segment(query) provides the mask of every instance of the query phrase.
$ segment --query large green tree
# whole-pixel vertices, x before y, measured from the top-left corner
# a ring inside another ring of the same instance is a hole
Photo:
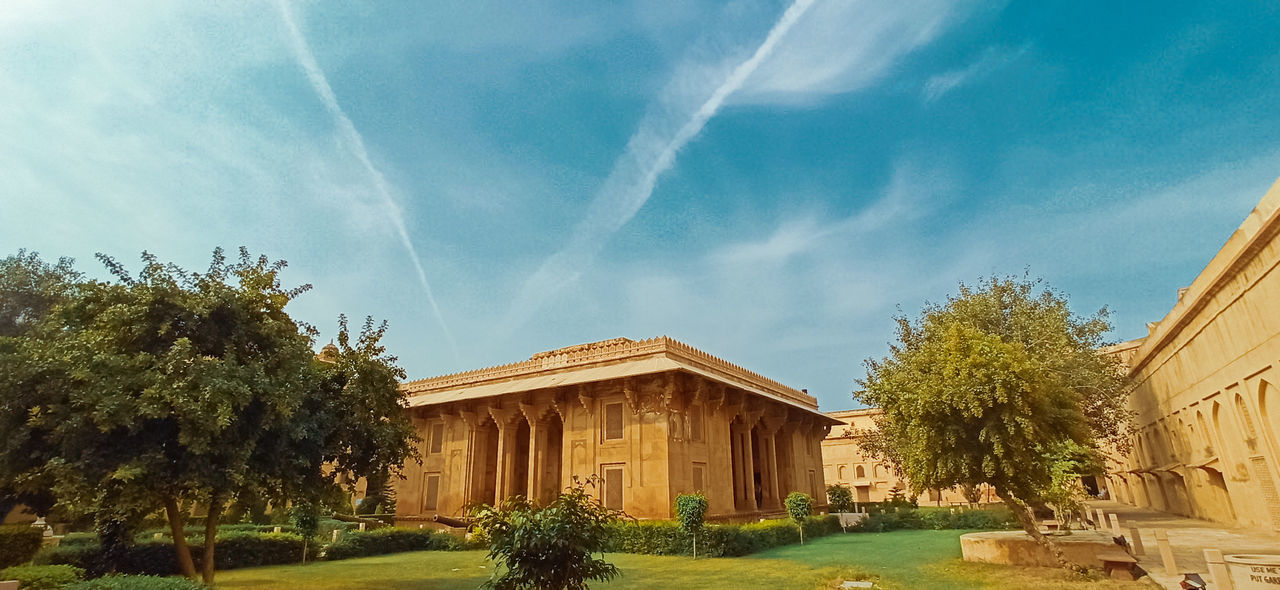
[[[1115,359],[1098,353],[1110,326],[1106,309],[1085,317],[1072,314],[1065,296],[1028,277],[991,277],[973,286],[961,284],[959,293],[942,304],[927,304],[918,318],[896,317],[898,338],[886,358],[866,360],[867,375],[854,395],[858,401],[884,409],[877,434],[866,439],[865,449],[893,463],[917,494],[924,490],[990,484],[1017,517],[1028,534],[1046,546],[1063,562],[1059,548],[1039,532],[1027,504],[1043,504],[1053,495],[1055,480],[1060,483],[1063,449],[1093,453],[1106,446],[1124,447],[1129,423],[1123,372]]]
[[[196,577],[195,563],[185,541],[184,527],[190,506],[206,508],[203,579],[212,583],[217,526],[224,507],[237,499],[270,497],[281,503],[291,500],[314,502],[333,486],[340,473],[362,476],[394,470],[413,454],[413,437],[397,382],[404,374],[379,343],[386,327],[373,328],[371,320],[353,343],[344,318],[340,322],[338,354],[319,361],[313,351],[315,329],[291,319],[284,306],[310,287],[286,288],[279,281],[285,262],[252,257],[242,248],[238,262],[229,262],[218,249],[207,272],[193,273],[143,254],[144,266],[135,278],[113,259],[99,255],[115,280],[83,281],[25,334],[0,347],[0,364],[16,369],[0,395],[23,400],[3,407],[5,424],[17,424],[24,439],[39,440],[51,452],[17,476],[48,482],[59,501],[100,521],[126,522],[162,509],[169,520],[180,565],[187,576]]]
[[[0,375],[0,434],[0,511],[0,519],[16,503],[24,504],[41,516],[46,515],[56,501],[51,492],[51,481],[34,469],[50,457],[55,451],[46,440],[31,433],[25,426],[28,417],[25,411],[32,406],[34,391],[29,382],[38,369],[32,366],[7,363],[2,359],[12,359],[20,342],[32,332],[54,307],[73,297],[82,276],[74,270],[72,259],[62,258],[55,265],[44,262],[37,253],[20,250],[17,254],[0,259],[0,366],[5,367]]]

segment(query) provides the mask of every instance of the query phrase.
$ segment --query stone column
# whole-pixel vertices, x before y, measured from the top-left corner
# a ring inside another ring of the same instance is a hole
[[[744,427],[743,443],[744,489],[746,501],[744,505],[748,511],[754,511],[758,509],[755,498],[754,477],[755,466],[754,465],[754,455],[752,447],[752,443],[753,429],[751,424]]]
[[[474,501],[476,493],[474,487],[476,486],[475,479],[476,464],[481,453],[476,448],[477,427],[480,421],[479,415],[475,412],[462,410],[459,415],[466,429],[466,440],[462,488],[463,495],[462,504],[466,505]]]
[[[729,425],[730,457],[730,464],[732,472],[731,485],[732,483],[734,506],[735,510],[743,501],[741,478],[742,466],[740,436],[738,427],[731,421]]]
[[[498,440],[496,484],[496,492],[494,502],[495,507],[515,492],[509,488],[512,486],[514,463],[509,456],[513,454],[515,428],[511,428],[511,420],[517,410],[513,408],[503,409],[490,407],[489,411],[498,428]]]
[[[543,452],[543,445],[540,440],[543,430],[536,420],[529,420],[529,492],[526,496],[530,502],[538,502],[538,489],[542,478],[540,468],[541,464],[540,457]]]
[[[780,509],[782,505],[780,494],[780,485],[777,461],[776,441],[780,428],[785,422],[785,417],[767,416],[763,419],[761,434],[761,448],[765,455],[764,467],[766,472],[763,479],[765,507],[769,509]]]

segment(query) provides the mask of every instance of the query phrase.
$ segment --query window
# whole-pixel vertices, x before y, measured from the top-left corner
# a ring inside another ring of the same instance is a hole
[[[866,479],[865,470],[862,465],[858,465],[855,469],[855,475],[857,479]]]
[[[604,411],[603,440],[607,441],[612,440],[619,440],[623,438],[623,404],[620,402],[605,404]]]
[[[430,428],[430,442],[429,453],[441,453],[442,451],[444,434],[444,424],[438,422],[432,424]]]
[[[692,469],[692,484],[694,493],[704,491],[705,463],[694,463]]]
[[[425,477],[423,501],[423,511],[432,511],[437,509],[439,491],[440,473],[427,473]]]
[[[603,501],[605,508],[623,510],[623,479],[624,469],[622,464],[607,464],[601,466],[604,482],[603,490],[604,496]]]
[[[846,479],[846,466],[840,465],[838,468],[838,480],[843,483]]]
[[[699,442],[703,440],[703,419],[701,406],[695,405],[689,408],[688,414],[690,438],[691,441]]]

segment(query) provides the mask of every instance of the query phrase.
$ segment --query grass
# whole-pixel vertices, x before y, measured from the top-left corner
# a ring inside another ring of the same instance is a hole
[[[875,578],[885,588],[921,590],[939,589],[1032,588],[1039,590],[1083,590],[1146,587],[1135,583],[1123,584],[1106,580],[1080,580],[1061,570],[1046,568],[1020,568],[970,563],[960,560],[958,536],[964,531],[899,531],[895,532],[839,534],[746,557],[693,560],[687,557],[610,554],[608,558],[622,570],[623,576],[607,584],[593,584],[592,588],[631,589],[735,588],[744,586],[804,590],[835,587],[839,580]],[[279,566],[219,572],[217,587],[229,589],[372,589],[379,588],[473,590],[489,577],[493,566],[482,551],[416,552],[298,566]]]

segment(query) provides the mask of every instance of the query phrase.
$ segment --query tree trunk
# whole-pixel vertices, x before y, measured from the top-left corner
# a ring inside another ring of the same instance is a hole
[[[1047,536],[1040,532],[1028,505],[1009,492],[997,489],[996,492],[1017,519],[1027,534],[1032,537],[1034,541],[1046,548],[1061,567],[1072,571],[1079,572],[1083,570],[1081,566],[1066,559],[1061,547]]]
[[[214,581],[215,567],[215,545],[218,525],[220,516],[223,510],[222,499],[217,492],[211,495],[205,526],[205,536],[202,566],[202,580],[205,585],[212,586]]]
[[[165,501],[166,516],[170,525],[176,557],[183,575],[192,580],[196,579],[197,574],[185,536],[185,521],[179,508],[176,498],[166,496]]]

